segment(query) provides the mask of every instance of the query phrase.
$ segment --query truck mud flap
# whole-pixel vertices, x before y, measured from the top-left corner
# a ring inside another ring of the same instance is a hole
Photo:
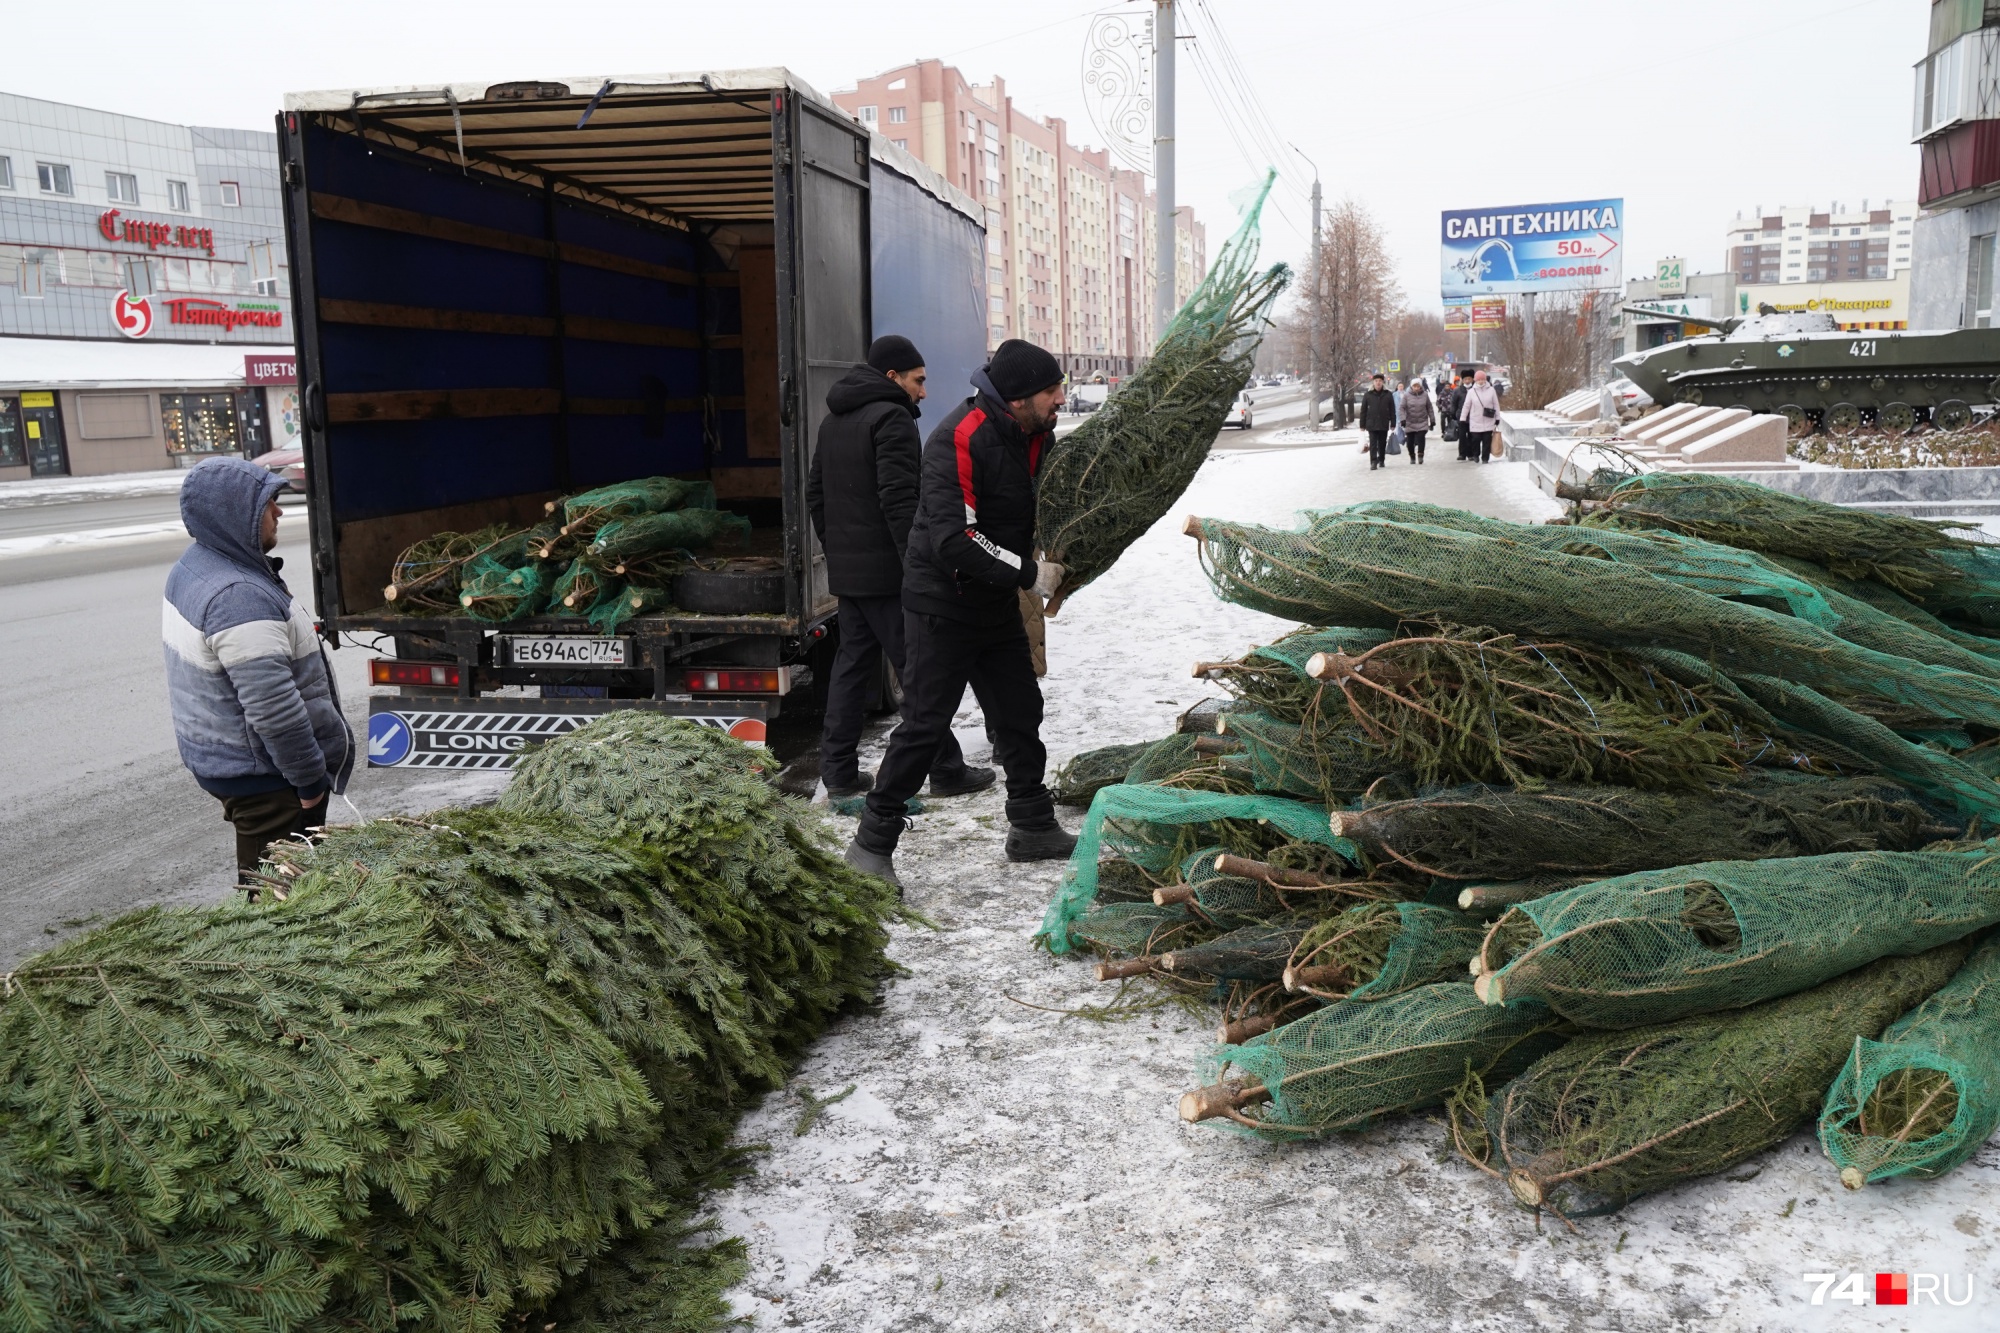
[[[509,769],[524,750],[615,710],[637,708],[679,716],[725,732],[750,745],[763,746],[771,707],[767,701],[755,699],[702,700],[484,699],[469,700],[372,697],[367,730],[369,767],[452,769]]]

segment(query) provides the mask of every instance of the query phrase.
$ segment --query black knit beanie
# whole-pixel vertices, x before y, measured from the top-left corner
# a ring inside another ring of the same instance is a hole
[[[876,339],[869,348],[866,359],[868,365],[877,371],[905,373],[924,367],[926,363],[922,354],[908,338],[891,334]]]
[[[1021,401],[1061,382],[1063,373],[1055,357],[1040,347],[1020,339],[1008,339],[998,346],[985,370],[994,388],[1009,402]]]

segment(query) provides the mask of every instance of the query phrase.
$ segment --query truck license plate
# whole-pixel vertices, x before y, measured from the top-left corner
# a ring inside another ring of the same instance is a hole
[[[622,667],[630,665],[629,641],[625,639],[576,636],[503,636],[509,661],[513,666],[577,666]]]

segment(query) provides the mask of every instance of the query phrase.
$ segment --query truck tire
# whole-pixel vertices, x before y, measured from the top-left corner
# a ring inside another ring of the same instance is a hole
[[[781,613],[785,610],[786,578],[774,561],[743,560],[730,562],[720,568],[689,570],[674,576],[671,599],[676,607],[689,613],[729,615]]]

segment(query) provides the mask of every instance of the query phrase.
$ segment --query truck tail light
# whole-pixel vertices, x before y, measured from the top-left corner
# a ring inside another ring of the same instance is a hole
[[[456,688],[460,682],[460,667],[455,664],[430,663],[377,658],[370,661],[371,682],[375,685],[394,686],[423,686]]]
[[[690,693],[754,693],[783,695],[790,690],[790,667],[775,668],[739,668],[689,669],[686,673],[686,687]]]

